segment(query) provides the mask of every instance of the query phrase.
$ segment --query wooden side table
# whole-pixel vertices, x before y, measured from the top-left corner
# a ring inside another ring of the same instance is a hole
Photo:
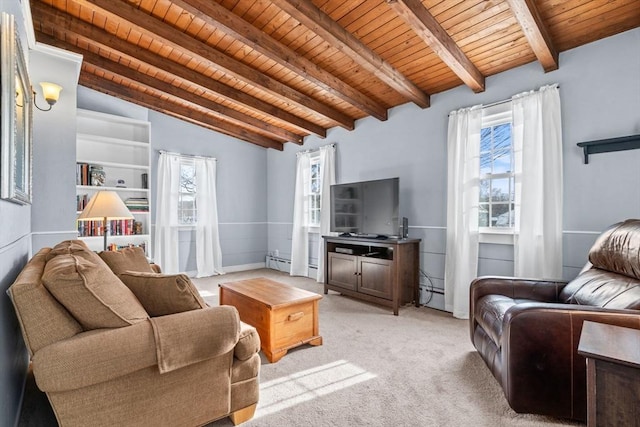
[[[640,330],[593,322],[585,321],[583,327],[577,353],[587,358],[587,427],[630,426],[640,426]]]

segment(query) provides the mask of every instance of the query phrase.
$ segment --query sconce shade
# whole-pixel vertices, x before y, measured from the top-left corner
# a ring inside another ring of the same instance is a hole
[[[46,82],[41,82],[40,84],[42,88],[43,96],[48,104],[52,106],[59,100],[60,93],[63,88],[61,86],[54,83]]]
[[[97,192],[89,201],[87,205],[77,219],[81,221],[86,220],[120,219],[132,219],[134,217],[116,192],[112,191],[103,190]]]

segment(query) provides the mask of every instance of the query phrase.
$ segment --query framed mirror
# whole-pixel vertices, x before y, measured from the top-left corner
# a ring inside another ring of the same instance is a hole
[[[0,154],[1,158],[0,167],[0,197],[16,203],[25,204],[31,204],[32,152],[32,91],[23,51],[15,27],[14,16],[2,12],[0,35],[0,64],[2,91],[0,101]]]

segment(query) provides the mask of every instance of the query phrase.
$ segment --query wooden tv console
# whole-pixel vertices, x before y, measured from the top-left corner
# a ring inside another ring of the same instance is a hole
[[[383,239],[352,237],[323,236],[326,256],[324,293],[333,290],[345,295],[392,308],[394,315],[398,315],[399,306],[408,303],[413,303],[419,307],[419,249],[420,239]]]

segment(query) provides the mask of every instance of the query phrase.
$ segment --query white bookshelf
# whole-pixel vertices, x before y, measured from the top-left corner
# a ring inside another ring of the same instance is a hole
[[[150,122],[81,109],[77,109],[76,162],[102,167],[105,173],[105,182],[103,186],[85,185],[78,181],[76,187],[76,196],[86,195],[89,200],[98,190],[115,190],[125,202],[128,198],[145,198],[150,201]],[[151,215],[150,211],[139,211],[131,209],[135,221],[142,223],[142,234],[118,235],[108,235],[108,243],[123,245],[132,244],[136,245],[145,244],[147,255],[150,256],[151,242]],[[103,249],[103,236],[78,236],[93,250],[99,251]],[[144,188],[142,176],[146,172],[148,188]],[[117,186],[117,180],[125,180],[125,187]]]

